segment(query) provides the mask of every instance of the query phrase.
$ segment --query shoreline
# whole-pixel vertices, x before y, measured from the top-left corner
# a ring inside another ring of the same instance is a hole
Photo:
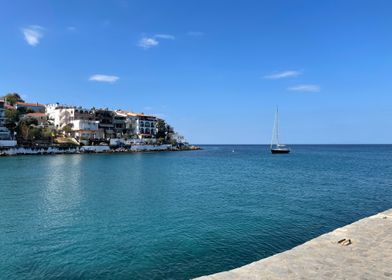
[[[168,144],[164,144],[162,145],[137,145],[126,147],[112,147],[105,145],[88,146],[72,147],[59,147],[55,146],[45,147],[22,147],[4,148],[0,149],[0,157],[16,156],[29,155],[53,155],[76,154],[106,154],[129,153],[138,153],[167,152],[186,151],[190,151],[201,150],[201,148],[197,146],[189,145],[191,146],[178,147]]]
[[[196,278],[194,279],[203,280],[246,279],[392,279],[392,269],[390,265],[392,261],[392,208],[383,212],[362,219],[317,237],[286,251],[234,269]]]

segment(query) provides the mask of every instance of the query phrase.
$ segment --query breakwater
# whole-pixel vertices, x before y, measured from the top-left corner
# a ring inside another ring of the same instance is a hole
[[[169,151],[192,150],[198,150],[199,148],[194,146],[190,146],[178,147],[168,144],[163,144],[161,145],[135,145],[127,147],[111,147],[107,145],[86,146],[76,147],[22,147],[2,148],[0,151],[0,156],[30,155],[42,155],[65,154],[93,153],[109,153],[132,152],[140,152],[163,151]]]
[[[236,269],[198,278],[199,280],[236,279],[391,279],[392,275],[392,269],[390,264],[392,263],[392,209],[363,219],[356,222],[320,236],[292,249],[244,266]]]

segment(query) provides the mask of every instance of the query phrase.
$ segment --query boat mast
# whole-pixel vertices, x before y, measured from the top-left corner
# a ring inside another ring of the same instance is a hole
[[[276,109],[276,143],[278,147],[279,145],[279,119],[278,106]]]
[[[273,130],[272,132],[271,143],[270,147],[272,148],[274,144],[279,145],[278,132],[278,107],[277,107],[275,115]]]

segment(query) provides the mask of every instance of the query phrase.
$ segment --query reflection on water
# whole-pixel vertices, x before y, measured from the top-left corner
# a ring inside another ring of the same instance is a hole
[[[45,165],[46,178],[42,190],[42,205],[40,205],[42,222],[44,226],[64,227],[73,225],[74,219],[79,216],[78,209],[83,197],[82,163],[83,159],[81,155],[76,155],[74,156],[58,156],[48,157],[46,167]]]

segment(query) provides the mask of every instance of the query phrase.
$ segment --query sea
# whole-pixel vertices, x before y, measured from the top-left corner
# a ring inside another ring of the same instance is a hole
[[[272,156],[267,145],[204,145],[200,151],[110,154],[90,154],[0,157],[0,279],[187,279],[232,269],[292,248],[320,235],[370,215],[392,208],[392,145],[294,145],[290,154]]]

